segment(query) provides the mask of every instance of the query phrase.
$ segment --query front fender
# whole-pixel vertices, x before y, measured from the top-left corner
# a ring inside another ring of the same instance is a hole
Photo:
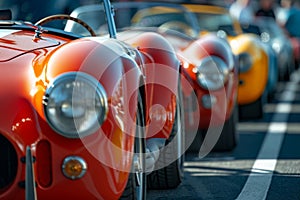
[[[97,133],[81,139],[84,145],[91,154],[91,161],[93,156],[106,166],[110,168],[109,172],[112,174],[111,178],[115,184],[106,186],[111,190],[119,195],[126,185],[126,178],[131,167],[132,152],[133,148],[136,124],[137,96],[141,72],[134,59],[128,53],[128,46],[114,39],[101,40],[100,38],[87,38],[76,40],[61,46],[48,54],[44,61],[44,66],[43,73],[37,78],[33,95],[33,104],[36,109],[43,120],[43,129],[49,128],[45,122],[46,118],[44,114],[42,102],[44,94],[47,88],[56,77],[64,73],[79,71],[91,75],[102,85],[106,92],[108,103],[108,113],[106,119]],[[57,149],[62,148],[63,144],[72,143],[67,139],[51,132],[51,140],[58,141]],[[39,60],[35,60],[34,66],[43,63]],[[117,174],[122,172],[122,176]],[[57,155],[61,155],[56,151]]]
[[[134,128],[132,123],[135,119],[136,107],[137,103],[136,100],[139,84],[139,80],[141,76],[141,72],[135,62],[130,56],[126,54],[125,48],[120,43],[114,39],[103,40],[91,38],[92,39],[79,39],[61,46],[47,56],[43,74],[39,77],[36,78],[41,80],[36,82],[34,98],[33,102],[39,114],[45,119],[41,102],[46,89],[56,77],[64,73],[73,72],[83,72],[92,76],[101,83],[106,92],[109,105],[109,112],[113,111],[117,108],[114,104],[121,98],[125,106],[122,108],[127,116],[119,116],[121,120],[116,120],[122,124],[117,125],[120,127],[125,127],[131,124],[128,128],[123,129],[127,131],[132,132]],[[33,64],[38,64],[41,62],[37,61]],[[116,116],[114,112],[110,115]],[[116,111],[117,114],[122,112]]]
[[[196,93],[198,103],[200,106],[199,110],[200,112],[200,116],[208,116],[201,119],[199,125],[202,128],[207,128],[210,123],[215,125],[224,123],[224,119],[226,120],[230,117],[236,101],[237,92],[238,74],[235,57],[228,42],[225,40],[213,34],[207,34],[192,43],[180,53],[180,55],[186,63],[183,68],[183,69],[189,77],[186,77],[190,82],[194,89],[194,91],[188,91],[187,86],[183,86],[184,93],[187,97],[191,96],[192,92]],[[228,66],[229,72],[228,80],[221,89],[214,91],[209,91],[199,86],[196,76],[195,69],[200,62],[205,58],[211,56],[215,56],[221,58],[225,63]],[[209,95],[216,97],[216,103],[212,108],[208,109],[203,106],[202,96]],[[213,119],[212,118],[213,113],[218,113]],[[189,113],[190,112],[195,112],[195,109],[190,109]],[[198,115],[198,113],[194,113]]]
[[[179,61],[173,48],[165,38],[159,34],[154,32],[142,32],[138,34],[135,32],[127,32],[123,33],[122,37],[125,38],[125,41],[138,49],[143,60],[142,65],[140,66],[145,76],[146,108],[147,137],[150,138],[154,137],[165,138],[169,138],[175,119],[176,101],[179,73]]]
[[[200,62],[204,57],[211,56],[216,56],[221,58],[228,66],[230,70],[233,70],[235,63],[235,61],[229,43],[225,40],[213,34],[205,34],[198,39],[193,42],[187,47],[183,50],[183,55],[192,63],[196,64]]]

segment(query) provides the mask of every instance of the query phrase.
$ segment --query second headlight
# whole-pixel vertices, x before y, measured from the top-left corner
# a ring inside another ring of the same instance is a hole
[[[80,72],[68,72],[70,73],[65,73],[57,77],[47,89],[44,98],[44,110],[46,118],[50,126],[59,134],[68,138],[79,138],[94,133],[101,125],[105,119],[108,109],[106,92],[101,84],[93,77],[87,74]]]
[[[228,78],[229,72],[229,70],[226,64],[221,58],[214,56],[204,58],[201,62],[201,64],[197,67],[196,72],[197,80],[200,86],[208,90],[217,90],[223,87],[226,82]]]

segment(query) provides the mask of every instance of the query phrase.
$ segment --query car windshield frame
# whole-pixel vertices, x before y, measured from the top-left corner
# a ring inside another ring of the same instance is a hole
[[[123,30],[135,28],[150,28],[151,26],[142,27],[144,25],[131,22],[132,18],[135,13],[131,16],[126,16],[130,12],[124,12],[125,10],[134,9],[133,13],[142,9],[148,9],[158,7],[169,9],[172,9],[181,15],[184,15],[188,24],[196,33],[200,32],[195,19],[195,16],[193,16],[193,13],[188,12],[187,9],[179,4],[168,3],[150,2],[112,2],[111,4],[113,8],[114,12],[114,20],[116,24],[116,28],[119,32],[119,30]],[[107,35],[108,31],[106,25],[105,26],[106,21],[103,17],[104,13],[104,8],[96,4],[87,5],[81,6],[75,9],[71,14],[72,17],[78,18],[86,22],[96,31],[97,35]],[[76,32],[84,30],[73,22],[69,21],[66,25],[65,30],[71,32]],[[127,17],[129,21],[120,23],[120,19],[126,20]]]
[[[194,12],[194,14],[200,27],[200,29],[205,30],[211,32],[216,32],[220,30],[224,30],[227,34],[232,36],[237,35],[237,34],[234,28],[234,22],[231,16],[227,14],[214,13],[198,12]]]

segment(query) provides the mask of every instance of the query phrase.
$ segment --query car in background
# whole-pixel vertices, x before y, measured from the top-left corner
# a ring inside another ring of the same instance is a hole
[[[300,13],[298,8],[299,7],[295,5],[299,3],[291,1],[292,6],[288,8],[283,8],[279,7],[276,11],[276,21],[280,26],[283,30],[287,37],[289,38],[293,48],[293,54],[295,61],[295,66],[297,70],[299,68],[300,60],[300,28],[299,30]]]
[[[186,139],[186,148],[192,151],[199,151],[204,138],[207,138],[203,147],[207,144],[207,151],[212,149],[220,151],[231,150],[237,145],[238,139],[236,128],[237,118],[237,99],[238,71],[234,56],[227,41],[219,37],[214,34],[198,37],[197,32],[189,23],[192,23],[193,19],[183,6],[174,4],[146,2],[116,2],[112,4],[118,12],[115,16],[117,27],[122,28],[122,33],[118,34],[118,38],[123,38],[127,41],[133,41],[142,33],[150,30],[159,34],[163,37],[167,39],[175,50],[181,63],[183,97],[185,116],[185,123]],[[95,5],[89,5],[77,9],[71,15],[86,21],[92,26],[94,30],[98,30],[98,34],[102,34],[102,25],[94,19],[101,18],[99,15],[99,8]],[[71,26],[67,24],[66,29],[73,32],[84,31],[78,26]],[[148,182],[152,182],[159,176],[150,174]],[[163,188],[163,185],[153,184],[150,188]],[[194,139],[196,133],[198,138]],[[127,36],[130,32],[131,37]],[[210,137],[204,137],[210,135]]]
[[[260,27],[256,24],[252,23],[248,23],[246,24],[241,24],[241,27],[244,33],[248,33],[257,35],[261,40],[264,48],[268,55],[268,79],[266,89],[267,93],[268,101],[271,101],[276,91],[276,88],[279,81],[283,81],[284,79],[288,79],[289,75],[287,68],[285,68],[286,75],[282,70],[282,74],[279,73],[280,69],[279,70],[278,54],[272,46],[272,45],[269,38],[269,34],[265,32],[262,32],[261,27]],[[281,69],[285,69],[283,67],[282,65]],[[283,66],[286,67],[289,65],[285,65],[287,66]]]
[[[146,199],[147,174],[153,171],[159,156],[164,154],[166,161],[163,166],[169,169],[165,178],[176,179],[175,186],[181,183],[182,177],[181,170],[183,165],[182,146],[184,130],[181,126],[184,118],[181,105],[180,63],[174,50],[166,39],[153,32],[141,33],[131,44],[118,39],[110,1],[103,0],[102,4],[96,5],[103,10],[102,17],[95,20],[104,20],[107,31],[106,36],[97,36],[90,26],[82,20],[63,14],[50,15],[34,23],[17,20],[8,20],[0,21],[0,41],[1,45],[0,64],[1,71],[0,86],[0,158],[0,199],[52,199],[56,198],[75,199]],[[71,20],[88,30],[86,34],[70,32],[47,26],[51,21]],[[5,11],[3,15],[1,11],[0,15],[13,16],[10,12]]]
[[[241,26],[229,13],[227,8],[225,7],[209,4],[194,4],[182,4],[189,12],[193,13],[200,29],[198,34],[202,35],[208,32],[217,32],[222,37],[227,38],[234,53],[239,59],[239,82],[238,94],[239,116],[240,119],[244,119],[263,118],[263,106],[267,100],[267,85],[269,74],[269,60],[268,53],[265,49],[263,44],[259,37],[252,34],[247,34],[243,33]]]
[[[291,73],[295,70],[295,59],[293,53],[293,48],[291,42],[282,29],[277,23],[274,19],[267,17],[256,17],[254,22],[250,24],[245,24],[241,26],[245,31],[250,32],[256,34],[261,37],[261,40],[265,43],[269,44],[272,48],[276,54],[277,59],[278,77],[278,81],[289,81]]]

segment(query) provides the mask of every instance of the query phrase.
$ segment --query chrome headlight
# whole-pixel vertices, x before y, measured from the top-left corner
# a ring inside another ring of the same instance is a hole
[[[226,64],[221,58],[214,56],[209,56],[211,57],[207,57],[202,60],[200,65],[198,66],[196,70],[197,80],[201,87],[205,89],[212,90],[217,90],[223,87],[228,78],[229,72],[229,70]]]
[[[58,76],[49,87],[48,87],[44,96],[44,110],[46,118],[51,127],[59,134],[68,138],[79,138],[94,133],[102,124],[106,117],[108,109],[106,92],[100,83],[93,77],[87,74],[80,72],[70,72]]]
[[[289,41],[286,41],[282,39],[276,38],[277,39],[273,39],[271,44],[272,48],[277,54],[280,54],[285,53],[289,55],[287,56],[291,56],[288,49],[292,48],[290,46],[290,45]]]
[[[244,73],[250,70],[250,69],[252,65],[253,64],[251,55],[250,55],[247,53],[241,53],[238,58],[239,60],[239,72]]]

